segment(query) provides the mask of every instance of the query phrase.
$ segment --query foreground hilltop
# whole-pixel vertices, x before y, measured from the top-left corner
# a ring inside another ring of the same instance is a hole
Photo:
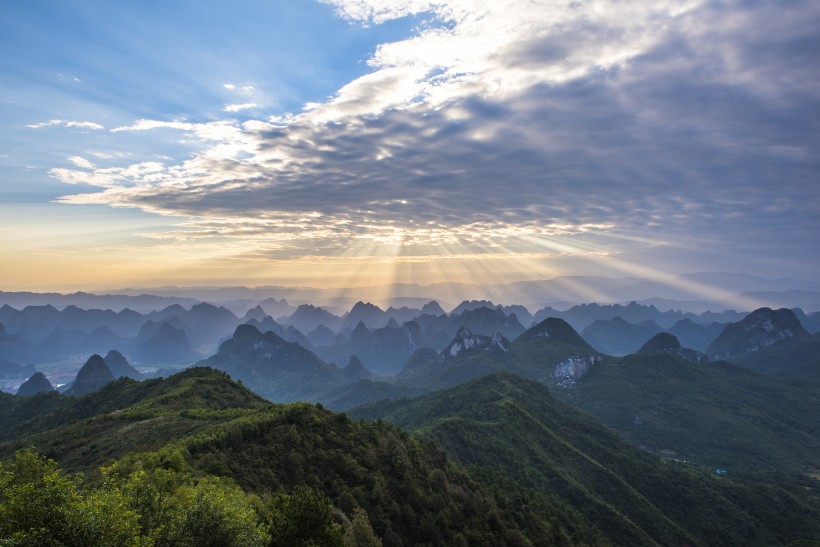
[[[314,404],[269,404],[219,371],[197,367],[162,380],[135,381],[123,377],[84,397],[66,397],[50,392],[28,397],[0,396],[0,411],[13,419],[0,430],[0,454],[7,456],[26,445],[48,454],[69,469],[89,471],[120,457],[118,468],[127,470],[174,452],[195,472],[230,478],[244,490],[266,499],[307,486],[320,492],[348,518],[360,507],[385,545],[439,544],[456,545],[582,544],[775,544],[820,535],[820,515],[807,494],[767,486],[755,487],[712,476],[709,471],[666,462],[633,447],[595,419],[552,397],[546,387],[503,371],[417,400],[388,403],[370,409],[430,440],[410,434],[384,422],[355,421]],[[696,515],[690,511],[692,505],[704,509]]]

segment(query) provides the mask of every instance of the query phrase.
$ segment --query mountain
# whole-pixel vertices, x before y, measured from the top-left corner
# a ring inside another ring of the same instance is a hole
[[[596,320],[581,332],[581,336],[595,348],[602,353],[619,356],[633,353],[653,336],[663,329],[650,319],[638,325],[630,323],[617,316],[610,320]]]
[[[682,347],[676,336],[666,332],[660,332],[644,344],[636,353],[636,355],[651,355],[660,352],[664,352],[690,362],[702,362],[707,360],[706,355],[702,353],[689,348]]]
[[[396,378],[396,382],[400,385],[429,391],[458,384],[494,371],[513,367],[516,360],[509,341],[500,333],[489,336],[474,333],[466,327],[461,327],[448,345],[440,352],[427,348],[421,348],[410,357]]]
[[[313,353],[294,342],[289,342],[271,331],[263,333],[251,325],[244,324],[237,327],[232,337],[221,344],[217,353],[199,362],[198,365],[209,366],[222,370],[239,380],[261,395],[273,401],[286,402],[301,400],[317,400],[318,395],[346,381],[342,371],[332,364],[327,364]]]
[[[518,359],[517,365],[511,370],[522,376],[546,383],[553,383],[566,386],[571,385],[586,374],[590,366],[601,360],[602,356],[594,349],[564,320],[557,318],[547,318],[529,329],[513,342],[513,350]]]
[[[792,289],[793,290],[780,291],[763,290],[744,292],[733,297],[730,302],[739,301],[747,301],[752,302],[759,307],[782,308],[789,308],[800,307],[809,310],[820,311],[820,290],[815,290],[811,291]]]
[[[722,331],[725,326],[724,323],[713,322],[709,324],[705,324],[697,323],[688,318],[679,321],[666,330],[677,337],[682,345],[705,353],[708,346]]]
[[[19,387],[16,395],[26,397],[35,395],[39,393],[45,393],[55,391],[52,385],[42,372],[36,372]]]
[[[501,333],[496,333],[492,336],[484,336],[479,334],[475,334],[465,327],[462,327],[448,346],[441,352],[440,356],[442,360],[450,360],[470,354],[470,353],[494,351],[509,352],[511,348],[510,343]]]
[[[115,378],[128,377],[136,380],[140,380],[144,378],[143,374],[134,368],[119,351],[111,349],[104,358],[105,363]]]
[[[321,308],[308,304],[304,304],[297,307],[295,311],[287,318],[286,323],[294,326],[302,332],[310,332],[320,325],[324,325],[334,331],[338,330],[341,326],[342,319]]]
[[[446,313],[437,301],[430,301],[423,306],[420,310],[419,315],[428,315],[437,316],[446,315]]]
[[[241,320],[229,310],[222,306],[218,307],[208,303],[201,303],[193,306],[187,311],[177,316],[189,329],[185,329],[190,339],[191,344],[197,347],[210,348],[215,348],[218,340],[229,335]]]
[[[199,354],[193,350],[187,335],[183,329],[175,326],[169,321],[159,323],[147,321],[133,342],[132,356],[141,363],[155,363],[159,364],[174,363],[185,363],[190,362],[198,358]]]
[[[131,295],[119,294],[105,294],[101,295],[79,292],[71,294],[20,292],[6,292],[0,291],[0,303],[20,309],[29,306],[35,306],[49,304],[60,307],[74,306],[80,308],[90,309],[94,308],[116,310],[129,309],[144,313],[160,309],[174,303],[188,305],[198,303],[195,299],[173,296],[158,296],[146,294]]]
[[[35,373],[35,367],[32,365],[21,365],[4,359],[0,359],[0,378],[15,378],[28,377]]]
[[[760,308],[747,315],[743,320],[727,325],[720,334],[709,345],[706,352],[711,358],[718,359],[731,358],[758,351],[764,348],[791,340],[807,340],[812,337],[802,326],[792,311],[785,308],[774,310],[767,308]]]
[[[460,314],[450,314],[446,332],[456,334],[463,326],[474,333],[489,336],[499,333],[509,339],[514,339],[526,330],[514,314],[507,315],[502,309],[483,307],[465,310]]]
[[[40,362],[48,358],[49,354],[40,348],[35,346],[23,337],[19,335],[8,333],[2,323],[0,323],[0,359],[4,359],[8,362],[22,363],[26,364]]]
[[[256,319],[254,320],[260,321],[264,320],[269,315],[259,304],[253,308],[249,309],[242,318],[241,320],[244,324],[251,319]]]
[[[607,532],[609,540],[615,545],[695,545],[699,544],[774,545],[815,536],[820,528],[820,510],[812,506],[811,498],[799,489],[793,491],[765,485],[753,486],[715,478],[713,471],[661,459],[629,443],[595,419],[552,396],[545,386],[501,371],[449,389],[415,399],[377,403],[349,411],[352,417],[370,419],[380,418],[410,430],[441,445],[457,462],[477,467],[478,471],[503,473],[539,493],[547,493],[581,512]]]
[[[310,341],[313,346],[330,345],[334,343],[336,336],[334,332],[324,325],[320,324],[306,335],[308,340]]]
[[[100,355],[94,353],[86,362],[78,372],[76,378],[63,392],[65,395],[78,396],[82,396],[97,390],[116,379]]]
[[[793,307],[792,311],[805,329],[810,333],[815,334],[820,332],[820,312],[814,312],[807,315],[800,307]]]
[[[123,378],[82,399],[52,397],[41,400],[39,410],[22,398],[0,398],[0,408],[12,404],[15,417],[26,409],[29,424],[44,424],[52,416],[61,424],[33,435],[13,436],[11,441],[0,444],[0,454],[8,455],[22,445],[50,454],[67,469],[90,471],[119,457],[108,472],[127,476],[134,471],[149,480],[153,469],[159,469],[164,480],[181,471],[197,475],[216,474],[223,478],[216,485],[232,479],[247,492],[270,498],[272,493],[293,493],[307,486],[326,496],[339,515],[351,514],[358,507],[367,514],[374,531],[388,545],[505,545],[607,544],[607,535],[587,517],[552,498],[524,488],[508,478],[476,476],[450,459],[440,448],[385,423],[352,421],[347,416],[306,404],[276,405],[264,402],[223,374],[210,369],[193,368],[166,379],[138,383]]]
[[[389,376],[397,373],[412,353],[424,344],[424,340],[417,322],[410,321],[399,327],[390,325],[370,331],[361,320],[350,334],[349,338],[342,343],[316,348],[316,353],[328,362],[343,363],[349,359],[351,355],[356,355],[368,369],[381,376]]]
[[[523,333],[511,343],[500,333],[490,336],[477,334],[463,327],[441,352],[423,348],[412,355],[396,378],[397,384],[429,390],[452,386],[498,370],[505,370],[546,383],[556,382],[570,384],[585,374],[589,367],[603,357],[585,342],[565,321],[555,318],[548,318]]]
[[[570,388],[555,390],[561,397],[595,416],[645,450],[701,465],[729,470],[734,473],[803,473],[820,468],[820,423],[814,417],[820,405],[820,384],[796,383],[763,376],[728,362],[691,362],[664,351],[601,361],[590,368],[587,374]]]
[[[766,375],[795,378],[802,380],[812,380],[820,382],[820,332],[809,338],[797,337],[783,340],[760,350],[735,356],[728,360],[741,365],[756,372]]]
[[[230,380],[226,374],[212,369],[189,368],[166,379],[154,379],[138,382],[128,378],[117,379],[82,397],[65,397],[53,392],[30,398],[9,397],[0,399],[0,413],[10,419],[0,421],[0,455],[6,455],[22,446],[36,445],[40,450],[56,455],[72,469],[90,468],[106,463],[113,457],[122,457],[130,452],[156,449],[183,436],[236,417],[239,411],[266,408],[269,404],[262,398]]]
[[[352,329],[360,322],[371,328],[376,328],[385,326],[389,318],[385,312],[377,306],[369,302],[365,303],[359,300],[343,318],[341,329]]]

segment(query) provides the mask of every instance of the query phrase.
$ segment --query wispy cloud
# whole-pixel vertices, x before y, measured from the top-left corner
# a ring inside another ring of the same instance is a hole
[[[87,170],[93,169],[96,167],[93,163],[86,159],[80,156],[71,156],[66,158],[75,165],[83,169],[89,169]]]
[[[37,129],[45,127],[56,127],[79,128],[98,130],[104,129],[103,126],[94,122],[86,121],[77,121],[62,119],[52,119],[46,122],[43,122],[26,125],[27,128]]]

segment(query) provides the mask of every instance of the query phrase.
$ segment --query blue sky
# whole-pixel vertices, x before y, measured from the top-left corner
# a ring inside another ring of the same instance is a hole
[[[820,87],[815,68],[820,65],[820,7],[814,2],[672,1],[646,2],[394,1],[347,0],[272,2],[32,2],[0,4],[0,210],[0,258],[7,264],[0,281],[7,289],[82,288],[175,284],[275,284],[335,286],[451,280],[484,283],[577,274],[662,277],[693,271],[740,271],[773,277],[817,278],[819,260]]]

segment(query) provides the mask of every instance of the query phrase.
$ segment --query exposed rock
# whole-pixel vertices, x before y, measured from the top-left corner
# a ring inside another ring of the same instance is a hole
[[[589,355],[585,356],[572,356],[559,363],[555,368],[552,376],[558,386],[563,388],[567,388],[575,385],[576,381],[586,375],[590,367],[597,362],[601,362],[601,357],[594,355]]]
[[[507,353],[511,348],[510,342],[501,334],[497,332],[492,336],[487,336],[475,334],[465,327],[461,327],[455,337],[445,349],[440,354],[443,360],[453,359],[463,354],[464,352],[478,348],[482,348],[486,351],[497,349]]]

